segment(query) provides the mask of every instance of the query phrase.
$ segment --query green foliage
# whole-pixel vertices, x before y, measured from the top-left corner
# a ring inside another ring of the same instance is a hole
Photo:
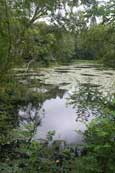
[[[54,131],[48,131],[47,137],[48,141],[52,141],[53,140],[53,136],[54,136],[56,132]]]
[[[62,31],[58,31],[60,32],[54,33],[56,37],[56,41],[54,47],[54,56],[58,63],[59,62],[61,63],[66,62],[70,62],[72,59],[74,55],[75,47],[74,35],[71,33]]]
[[[115,36],[114,27],[112,26],[96,25],[98,26],[92,27],[88,30],[86,32],[82,32],[79,37],[76,37],[76,57],[77,57],[81,59],[89,59],[98,60],[106,65],[110,66],[115,67],[114,63],[115,59],[114,55],[115,53],[114,44],[114,40]],[[79,45],[78,43],[79,40]]]
[[[109,116],[97,118],[90,123],[84,135],[85,135],[86,149],[87,147],[88,154],[80,160],[80,167],[79,169],[84,172],[88,172],[88,173],[92,172],[97,173],[95,172],[112,173],[115,171],[114,163],[115,159],[115,128],[114,115],[112,115],[110,114]],[[84,167],[84,163],[86,163],[85,165]]]
[[[27,88],[22,86],[14,80],[13,76],[10,75],[10,69],[21,62],[28,63],[28,68],[30,64],[38,62],[39,64],[48,66],[51,62],[65,63],[80,58],[98,60],[109,66],[115,67],[115,29],[114,24],[115,2],[111,0],[105,5],[100,5],[96,0],[78,1],[67,1],[63,0],[62,2],[55,0],[25,0],[21,1],[17,0],[12,1],[10,0],[1,0],[0,3],[0,152],[1,156],[0,165],[0,173],[23,173],[27,172],[32,173],[43,172],[48,173],[50,172],[55,173],[58,171],[62,172],[63,167],[67,173],[69,172],[68,168],[70,164],[68,160],[72,161],[74,166],[76,166],[76,172],[85,173],[115,173],[115,168],[114,164],[115,158],[115,107],[114,103],[108,103],[107,108],[104,107],[104,112],[105,116],[97,118],[90,123],[85,133],[85,139],[87,152],[86,156],[77,159],[75,164],[73,160],[74,157],[69,149],[65,149],[61,154],[64,160],[62,166],[57,165],[53,157],[55,153],[52,147],[50,150],[46,146],[32,140],[33,135],[36,130],[36,126],[35,121],[19,127],[20,123],[18,115],[17,117],[19,105],[27,105],[30,101],[39,107],[40,107],[44,100],[49,95],[42,96],[38,94],[27,91]],[[85,109],[87,105],[90,106],[101,105],[102,101],[98,96],[96,92],[92,91],[92,95],[89,95],[88,88],[86,88],[87,91],[76,94],[74,100],[81,97],[83,95],[82,100],[78,99]],[[76,13],[73,12],[75,8],[79,6],[79,2],[85,4],[86,10]],[[39,22],[40,19],[45,17],[50,17],[53,25],[49,25],[44,22]],[[49,131],[47,136],[48,141],[52,141],[55,131]],[[97,24],[96,17],[101,17],[102,19],[101,24]],[[59,13],[62,7],[65,9],[65,16]],[[91,96],[95,94],[96,96],[93,101]],[[69,7],[69,11],[66,10],[67,3]],[[56,13],[58,9],[58,15]]]

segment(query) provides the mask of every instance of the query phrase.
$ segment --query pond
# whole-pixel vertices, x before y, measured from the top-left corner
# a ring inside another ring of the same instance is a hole
[[[102,116],[103,113],[102,108],[106,101],[106,99],[112,99],[112,94],[115,93],[115,70],[111,69],[104,68],[100,65],[97,64],[95,65],[91,63],[82,63],[66,66],[61,66],[48,68],[44,68],[33,70],[32,69],[27,73],[23,73],[25,69],[16,69],[16,76],[22,85],[26,85],[32,92],[37,94],[41,93],[44,99],[40,107],[35,106],[31,102],[26,105],[20,107],[19,111],[19,115],[22,119],[22,121],[28,122],[29,118],[31,122],[34,119],[37,123],[36,133],[33,137],[34,140],[46,139],[49,131],[55,131],[55,135],[53,136],[53,140],[63,140],[67,142],[65,143],[72,144],[79,144],[83,142],[83,137],[79,131],[83,132],[86,128],[86,124],[90,122],[94,118],[97,116]]]

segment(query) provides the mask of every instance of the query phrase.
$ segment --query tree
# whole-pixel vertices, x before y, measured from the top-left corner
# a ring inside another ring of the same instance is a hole
[[[10,57],[11,51],[11,33],[9,13],[9,8],[7,4],[7,1],[5,0],[6,1],[1,1],[0,4],[0,14],[1,12],[0,17],[0,74],[3,70],[4,71],[5,66],[7,69],[8,67],[8,62]]]

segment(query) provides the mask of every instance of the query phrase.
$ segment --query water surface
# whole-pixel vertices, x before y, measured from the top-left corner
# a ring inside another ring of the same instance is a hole
[[[99,65],[95,65],[90,63],[84,64],[77,64],[68,66],[64,66],[42,69],[35,70],[30,70],[30,72],[24,76],[22,81],[22,73],[17,73],[18,80],[24,84],[28,85],[31,90],[37,94],[37,93],[41,92],[45,98],[40,109],[36,107],[32,106],[28,107],[24,110],[22,109],[19,113],[22,117],[26,117],[27,120],[30,117],[41,116],[41,123],[38,125],[34,139],[38,140],[41,139],[46,139],[48,131],[52,131],[55,130],[54,140],[64,140],[68,143],[81,143],[83,140],[82,136],[75,130],[85,131],[85,123],[87,123],[97,116],[102,116],[101,106],[104,101],[103,97],[110,96],[115,92],[115,71],[112,69],[106,69]],[[43,110],[44,116],[40,115],[39,110]],[[28,109],[30,110],[28,115]],[[28,75],[28,80],[26,79]]]

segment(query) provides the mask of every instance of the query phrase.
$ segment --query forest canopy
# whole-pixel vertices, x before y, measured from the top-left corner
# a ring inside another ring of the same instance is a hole
[[[96,0],[91,1],[87,0],[88,1],[61,0],[59,1],[55,0],[51,1],[29,0],[18,0],[12,1],[8,0],[2,1],[0,3],[1,12],[0,31],[0,45],[1,49],[0,53],[1,57],[0,62],[1,70],[12,66],[12,64],[32,61],[41,63],[47,65],[55,61],[60,63],[67,62],[71,62],[72,60],[83,59],[89,59],[98,60],[106,65],[113,66],[115,61],[114,54],[114,36],[115,38],[114,18],[115,2],[111,0],[109,2],[105,1],[101,2]],[[61,45],[59,44],[63,42]],[[61,46],[63,45],[63,49]]]

